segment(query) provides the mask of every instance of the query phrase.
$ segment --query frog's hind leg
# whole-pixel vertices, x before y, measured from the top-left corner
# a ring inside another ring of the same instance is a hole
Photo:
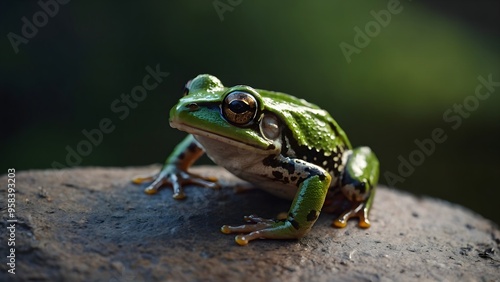
[[[347,158],[345,168],[340,181],[340,189],[344,195],[350,202],[350,207],[341,214],[338,218],[333,221],[332,225],[341,228],[345,227],[349,219],[355,217],[359,217],[359,226],[363,228],[370,228],[370,222],[368,216],[372,205],[379,174],[379,161],[369,147],[359,147],[347,153]]]
[[[272,159],[278,172],[285,173],[288,169],[298,171],[298,175],[302,178],[295,181],[292,185],[297,185],[298,189],[292,204],[285,219],[265,219],[255,216],[249,216],[245,217],[245,221],[252,223],[239,226],[231,226],[225,225],[221,227],[221,231],[226,234],[233,233],[243,233],[235,237],[235,241],[240,245],[246,245],[249,241],[257,239],[296,239],[305,235],[310,229],[316,221],[325,200],[331,180],[330,174],[322,168],[313,164],[298,160],[285,158],[281,159]]]

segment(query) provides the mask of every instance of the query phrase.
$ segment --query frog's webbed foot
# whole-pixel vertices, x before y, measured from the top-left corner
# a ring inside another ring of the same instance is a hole
[[[253,215],[243,217],[245,221],[252,224],[248,224],[237,226],[233,226],[225,225],[221,227],[221,232],[226,234],[237,233],[246,233],[248,234],[238,235],[235,238],[236,243],[240,245],[247,245],[249,241],[257,239],[263,239],[267,238],[271,239],[294,238],[298,238],[293,229],[294,229],[293,224],[286,220],[266,219]]]
[[[359,226],[363,228],[370,228],[370,222],[368,218],[369,208],[369,202],[353,202],[349,201],[343,193],[339,190],[333,190],[335,191],[330,191],[328,196],[323,207],[322,211],[339,215],[332,223],[332,227],[342,228],[346,227],[347,223],[350,218],[359,217]]]
[[[368,216],[374,197],[379,174],[379,161],[369,147],[360,147],[348,152],[346,163],[340,182],[340,189],[349,203],[343,210],[342,214],[332,223],[333,226],[341,228],[345,227],[349,219],[355,217],[359,217],[359,227],[364,228],[370,228],[370,222]]]
[[[171,186],[173,190],[173,198],[178,199],[183,199],[186,197],[184,191],[184,186],[191,184],[214,189],[218,189],[221,187],[217,182],[217,178],[213,177],[205,177],[179,169],[175,167],[167,166],[157,174],[149,176],[139,176],[132,179],[132,182],[136,184],[151,183],[143,190],[148,194],[155,194],[162,186]]]
[[[336,219],[332,222],[332,226],[339,228],[343,228],[347,226],[347,222],[350,218],[357,217],[359,218],[359,227],[364,228],[369,228],[370,226],[370,222],[368,218],[368,215],[369,209],[366,204],[367,203],[362,202],[360,203],[354,203],[351,208],[344,212]]]

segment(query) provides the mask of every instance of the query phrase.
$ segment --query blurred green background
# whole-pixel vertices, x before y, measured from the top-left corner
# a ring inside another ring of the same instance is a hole
[[[201,72],[217,75],[225,85],[246,84],[258,88],[280,91],[304,98],[327,109],[348,134],[353,145],[368,145],[377,153],[382,165],[381,182],[420,195],[430,195],[463,205],[500,224],[500,189],[497,178],[500,168],[500,86],[494,86],[490,96],[474,105],[472,96],[479,83],[478,75],[500,83],[500,5],[498,1],[400,1],[283,1],[192,1],[119,1],[108,2],[70,1],[44,20],[41,6],[35,1],[3,1],[0,5],[1,34],[0,57],[0,83],[2,132],[0,156],[4,174],[10,166],[19,170],[51,168],[54,161],[66,166],[67,147],[74,149],[85,137],[81,131],[96,129],[103,118],[109,118],[115,127],[113,132],[103,135],[103,140],[77,163],[81,166],[135,166],[162,162],[185,134],[168,127],[168,112],[182,94],[183,84]],[[124,93],[128,95],[135,86],[141,85],[148,65],[154,68],[157,64],[168,76],[122,120],[110,105]],[[434,128],[442,128],[447,138],[408,175],[396,181],[387,180],[387,173],[399,174],[400,156],[407,159],[418,148],[413,141],[431,138]],[[23,17],[33,23],[33,15],[41,26],[35,34],[18,45],[17,55],[11,43],[13,34],[23,36]],[[364,31],[368,24],[369,41],[346,59],[340,46],[344,42],[356,48],[356,26]],[[373,11],[387,10],[388,5],[396,5],[398,11],[383,25],[374,23]],[[453,105],[461,105],[465,100],[469,103],[460,124],[442,119],[449,109],[451,118],[459,119]]]

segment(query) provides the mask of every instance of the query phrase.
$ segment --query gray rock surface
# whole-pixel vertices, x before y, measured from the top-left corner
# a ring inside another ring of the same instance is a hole
[[[493,223],[462,207],[440,200],[416,197],[400,191],[379,187],[371,215],[372,227],[366,230],[358,228],[355,219],[344,229],[335,229],[330,226],[333,216],[323,212],[310,233],[300,240],[260,240],[243,247],[236,244],[233,235],[222,234],[218,229],[224,224],[238,225],[243,223],[242,216],[254,213],[264,217],[273,217],[289,208],[289,202],[257,190],[235,194],[230,186],[240,181],[218,167],[198,167],[194,169],[203,174],[217,175],[226,186],[219,190],[191,187],[186,188],[187,199],[180,201],[171,198],[172,191],[167,188],[154,195],[147,195],[142,192],[143,188],[129,183],[132,176],[158,171],[159,166],[135,168],[79,168],[56,170],[16,172],[16,183],[16,275],[7,274],[6,257],[8,253],[7,243],[6,176],[0,177],[2,201],[1,242],[0,251],[2,258],[0,281],[183,281],[354,281],[500,281],[500,230]]]

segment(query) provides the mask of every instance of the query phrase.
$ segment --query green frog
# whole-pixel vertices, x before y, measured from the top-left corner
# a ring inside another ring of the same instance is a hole
[[[145,193],[154,194],[164,185],[172,186],[174,199],[185,198],[183,187],[190,184],[214,188],[218,186],[216,178],[199,176],[188,172],[189,167],[204,153],[218,165],[223,167],[236,176],[270,193],[293,201],[287,215],[277,219],[266,219],[251,215],[244,218],[248,224],[237,226],[223,225],[220,230],[224,233],[238,233],[234,240],[240,245],[246,245],[249,241],[257,239],[289,239],[300,238],[307,234],[318,218],[321,210],[329,209],[339,213],[332,225],[340,228],[345,227],[349,218],[359,217],[359,226],[366,229],[371,225],[368,216],[373,201],[379,174],[379,161],[369,147],[352,148],[347,136],[328,112],[309,102],[283,93],[257,89],[243,85],[225,87],[217,77],[202,73],[185,85],[184,95],[170,111],[170,125],[189,134],[174,150],[159,173],[153,176],[133,178],[133,182],[139,184],[149,182]]]

